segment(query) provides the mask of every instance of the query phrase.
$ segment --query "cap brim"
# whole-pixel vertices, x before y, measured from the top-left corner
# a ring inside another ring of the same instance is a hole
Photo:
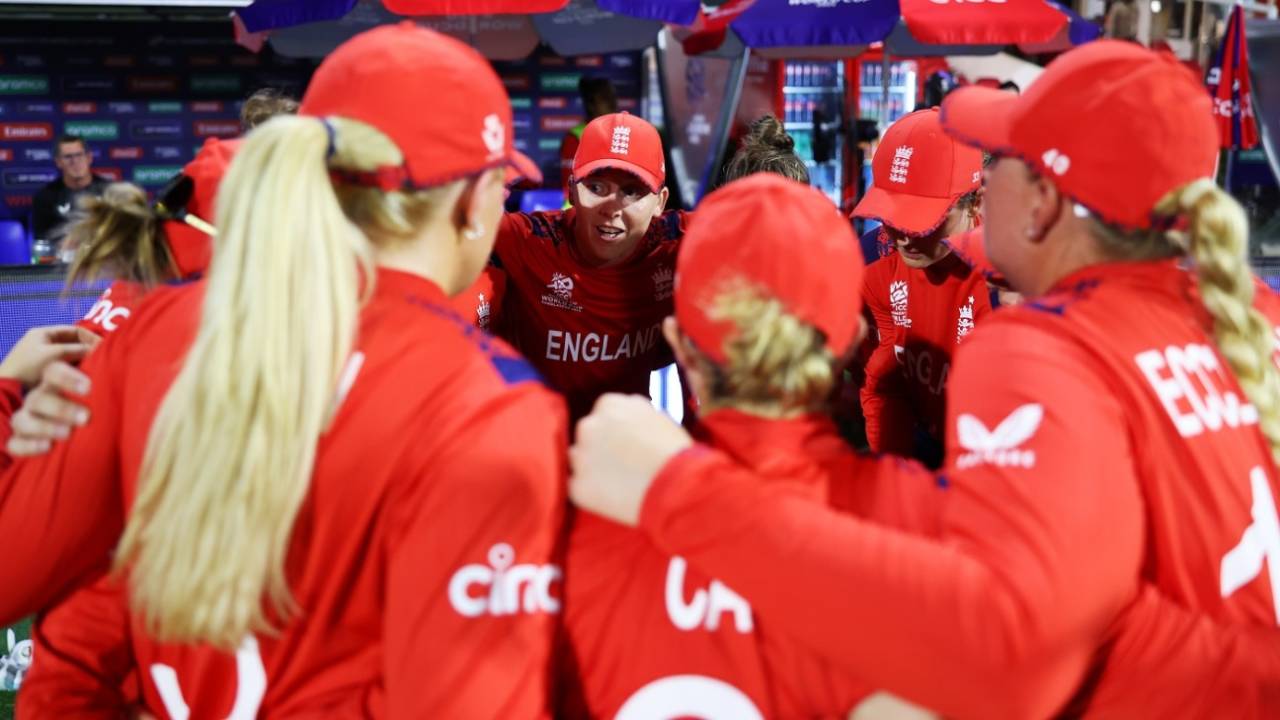
[[[946,215],[958,198],[939,198],[893,193],[873,185],[854,209],[852,216],[856,218],[873,219],[909,235],[926,235],[938,228],[945,221]]]
[[[539,167],[531,158],[519,151],[513,149],[507,159],[509,167],[515,170],[516,176],[508,178],[507,185],[526,184],[540,185],[543,181],[543,175]]]
[[[982,274],[989,281],[995,284],[1008,287],[1007,279],[993,265],[986,253],[984,231],[981,226],[972,230],[945,239],[944,241],[956,255],[976,271]]]
[[[636,164],[612,158],[607,158],[586,163],[574,170],[574,175],[579,179],[583,179],[598,171],[606,169],[614,169],[621,170],[636,176],[654,193],[659,192],[663,184],[653,174]]]
[[[1004,153],[1013,150],[1010,138],[1011,114],[1020,97],[1009,91],[977,86],[967,86],[955,90],[946,97],[941,107],[940,121],[944,131],[961,142],[994,154]]]

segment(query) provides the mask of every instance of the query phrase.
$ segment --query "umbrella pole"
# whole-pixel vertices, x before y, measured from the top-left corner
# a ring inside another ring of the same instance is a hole
[[[890,100],[890,87],[891,59],[886,45],[882,57],[881,89],[882,97],[882,101],[880,107],[880,126],[882,135],[891,123]]]

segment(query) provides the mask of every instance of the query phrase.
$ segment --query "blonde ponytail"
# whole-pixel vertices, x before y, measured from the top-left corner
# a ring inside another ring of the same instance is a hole
[[[1243,208],[1211,180],[1202,178],[1175,191],[1157,205],[1156,212],[1161,215],[1186,217],[1190,224],[1185,246],[1195,263],[1202,300],[1213,319],[1213,330],[1217,345],[1249,399],[1258,411],[1260,428],[1271,446],[1273,458],[1280,465],[1280,371],[1273,361],[1276,339],[1273,326],[1253,305],[1255,290],[1254,278],[1247,260],[1248,223]]]
[[[366,293],[373,281],[370,241],[344,214],[330,179],[331,166],[362,171],[401,162],[400,153],[386,137],[368,126],[335,118],[330,121],[337,147],[331,158],[327,127],[315,118],[278,117],[254,131],[239,150],[223,182],[216,213],[217,238],[197,335],[153,422],[138,483],[138,494],[116,557],[116,568],[129,574],[132,607],[139,610],[149,633],[162,642],[205,642],[233,651],[247,633],[268,631],[297,612],[284,572],[294,523],[309,487],[318,439],[331,418],[336,383],[353,347],[363,284]]]
[[[79,281],[91,281],[104,275],[141,284],[148,287],[176,278],[178,271],[159,220],[149,206],[146,194],[140,187],[127,183],[111,183],[100,197],[85,197],[80,204],[81,216],[69,228],[64,243],[75,252],[75,258],[68,272],[67,287]]]
[[[715,298],[709,313],[712,319],[731,322],[737,330],[724,347],[727,360],[723,365],[708,364],[712,397],[706,400],[709,407],[732,407],[768,417],[780,417],[824,410],[836,379],[835,359],[825,347],[825,337],[820,331],[787,312],[783,304],[764,290],[742,284],[727,288]]]

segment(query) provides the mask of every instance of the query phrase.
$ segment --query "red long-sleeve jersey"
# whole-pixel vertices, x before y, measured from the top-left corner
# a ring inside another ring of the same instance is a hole
[[[758,616],[869,682],[955,717],[1045,717],[1067,706],[1100,717],[1274,717],[1280,707],[1280,641],[1273,569],[1280,554],[1276,470],[1252,409],[1215,345],[1190,274],[1171,262],[1096,265],[1064,278],[1045,298],[995,315],[960,350],[950,385],[946,478],[950,488],[939,539],[914,536],[790,498],[711,451],[687,451],[667,466],[647,495],[640,522],[658,547],[719,578],[751,599]],[[1273,320],[1280,318],[1273,295],[1258,300]]]
[[[749,600],[728,585],[689,566],[683,558],[660,551],[641,533],[585,512],[574,518],[566,560],[564,631],[568,642],[560,658],[564,718],[768,717],[773,718],[844,717],[871,688],[848,674],[833,671],[819,656],[755,619]],[[938,489],[927,471],[895,458],[878,459],[857,455],[843,442],[831,420],[817,415],[774,421],[731,410],[718,410],[700,419],[698,430],[711,443],[787,495],[860,515],[875,515],[890,524],[927,533],[937,532]],[[873,468],[882,465],[902,466],[902,470],[880,483]]]
[[[863,300],[879,340],[866,365],[865,382],[860,393],[869,445],[875,451],[912,456],[918,431],[941,443],[946,413],[945,392],[955,351],[972,329],[992,311],[984,277],[952,253],[927,268],[911,268],[895,251],[869,265],[864,276]]]
[[[360,333],[346,375],[352,378],[333,423],[321,440],[310,492],[300,511],[286,565],[290,587],[303,612],[274,636],[248,636],[235,657],[201,647],[156,644],[134,623],[130,647],[142,675],[142,705],[157,716],[224,717],[231,713],[358,715],[380,717],[539,717],[546,714],[547,666],[560,570],[551,561],[563,500],[563,403],[535,381],[536,373],[504,344],[479,332],[450,310],[440,289],[416,276],[381,269],[373,299],[362,311]],[[9,564],[15,578],[0,599],[0,624],[51,604],[107,565],[132,497],[151,419],[195,333],[203,295],[202,283],[156,291],[124,329],[107,338],[84,364],[94,383],[88,402],[93,419],[47,456],[19,461],[0,479],[0,521],[21,535],[21,560]]]
[[[662,320],[673,313],[674,266],[685,223],[685,213],[673,210],[654,220],[632,258],[614,267],[596,268],[584,264],[573,243],[574,209],[526,214],[506,214],[498,232],[495,255],[509,277],[504,309],[504,337],[538,369],[550,386],[567,396],[571,420],[585,415],[603,392],[648,394],[650,372],[674,362],[661,331]]]

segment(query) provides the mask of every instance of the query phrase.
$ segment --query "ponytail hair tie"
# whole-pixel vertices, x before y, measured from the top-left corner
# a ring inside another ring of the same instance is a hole
[[[326,117],[320,118],[327,132],[327,138],[326,161],[331,160],[336,152],[336,129],[330,118]]]

